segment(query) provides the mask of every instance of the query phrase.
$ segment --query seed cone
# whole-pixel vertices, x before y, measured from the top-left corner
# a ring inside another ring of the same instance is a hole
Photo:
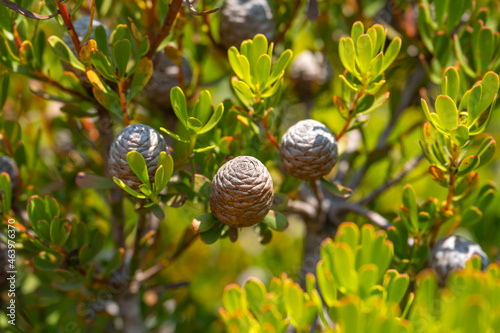
[[[157,53],[153,58],[153,73],[148,83],[143,90],[143,94],[150,105],[158,109],[171,109],[170,90],[179,85],[179,71],[182,70],[182,75],[185,85],[189,85],[191,81],[193,73],[188,61],[183,57],[181,61],[181,68],[163,53]]]
[[[267,214],[272,204],[274,195],[272,179],[267,169],[260,161],[253,157],[247,156],[241,156],[233,159],[222,166],[217,172],[211,184],[210,207],[213,215],[220,221],[232,227],[238,228],[251,226],[261,222]]]
[[[110,150],[108,167],[111,176],[117,177],[123,181],[133,189],[137,190],[141,182],[128,165],[127,160],[127,153],[131,151],[138,151],[144,158],[147,166],[150,182],[154,181],[154,176],[157,166],[158,158],[160,153],[167,150],[167,145],[162,135],[152,128],[146,125],[140,124],[136,124],[128,126],[121,130],[112,143]]]
[[[478,244],[461,237],[453,235],[449,237],[440,239],[433,247],[430,253],[429,260],[429,266],[434,269],[438,277],[440,284],[444,286],[447,276],[456,269],[465,268],[466,263],[474,254],[478,254],[481,258],[483,271],[489,265],[489,261],[487,255]]]
[[[238,47],[244,40],[251,39],[257,34],[264,34],[269,41],[274,40],[275,30],[275,24],[273,14],[267,0],[226,0],[225,4],[221,11],[220,18],[220,27],[219,27],[221,42],[224,47],[229,48],[232,46]]]
[[[332,69],[322,53],[318,52],[314,53],[308,50],[307,50],[300,53],[294,60],[291,67],[290,74],[291,79],[294,81],[294,87],[299,97],[304,98],[310,97],[323,85],[329,81],[332,75]]]
[[[0,156],[0,174],[4,172],[5,172],[9,175],[10,179],[13,197],[14,198],[16,198],[19,193],[18,194],[19,187],[18,189],[19,171],[17,164],[12,158],[5,156]]]
[[[309,119],[300,121],[288,129],[282,139],[280,150],[283,165],[286,171],[295,177],[306,180],[313,180],[318,179],[330,173],[338,158],[337,142],[332,132],[326,126],[319,122],[314,120]]]

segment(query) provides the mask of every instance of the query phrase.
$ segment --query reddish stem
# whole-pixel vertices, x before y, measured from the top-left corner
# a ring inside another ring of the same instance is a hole
[[[148,58],[151,58],[156,52],[156,50],[162,41],[167,37],[182,6],[183,0],[173,0],[171,4],[169,5],[169,9],[167,14],[161,27],[159,32],[156,36],[151,43],[151,45],[147,55]]]
[[[68,32],[74,44],[76,51],[77,54],[79,54],[81,48],[80,41],[75,31],[68,11],[66,5],[59,0],[55,0],[56,6],[57,6],[62,19],[64,23],[68,30]]]

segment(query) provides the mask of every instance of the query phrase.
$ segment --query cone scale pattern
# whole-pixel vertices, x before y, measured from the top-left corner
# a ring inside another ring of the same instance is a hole
[[[244,40],[251,39],[258,34],[264,34],[270,43],[274,39],[275,31],[275,24],[273,14],[267,0],[226,0],[224,6],[221,11],[220,18],[220,36],[222,45],[227,48],[234,46],[239,47]]]
[[[280,150],[283,165],[286,171],[295,177],[305,180],[315,180],[329,174],[336,163],[338,158],[337,142],[333,134],[326,126],[319,122],[314,120],[309,119],[300,121],[288,129],[282,139]]]
[[[267,169],[260,161],[253,157],[247,156],[240,156],[224,164],[218,171],[213,180],[211,185],[210,206],[212,214],[221,222],[235,228],[251,226],[261,222],[267,214],[272,204],[274,195],[272,179]]]
[[[133,189],[137,190],[141,182],[128,165],[127,160],[127,153],[131,151],[138,151],[144,157],[147,167],[150,181],[154,181],[154,176],[157,166],[159,154],[163,151],[167,151],[167,146],[163,137],[154,129],[146,125],[138,124],[134,124],[126,127],[120,131],[111,145],[108,165],[110,174],[120,179]]]
[[[307,50],[300,53],[293,61],[290,71],[290,76],[295,84],[295,89],[300,96],[309,97],[331,78],[332,70],[323,54],[318,52],[314,53],[308,50]]]
[[[449,237],[441,239],[435,244],[430,253],[429,260],[429,266],[434,269],[438,277],[440,284],[444,286],[447,276],[456,269],[465,268],[467,262],[474,254],[478,254],[481,258],[483,271],[489,265],[489,261],[487,255],[478,244],[461,237],[453,235]]]

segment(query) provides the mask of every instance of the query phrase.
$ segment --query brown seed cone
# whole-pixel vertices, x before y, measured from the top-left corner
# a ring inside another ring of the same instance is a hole
[[[295,177],[306,180],[313,180],[318,179],[330,173],[338,158],[337,142],[332,132],[323,124],[314,120],[309,119],[300,121],[288,129],[282,139],[280,150],[283,165],[286,171]]]
[[[304,98],[311,97],[319,88],[330,80],[332,75],[332,69],[325,57],[322,53],[318,52],[314,53],[308,50],[307,50],[300,53],[293,61],[290,72],[290,76],[294,83],[294,87],[299,97]]]
[[[9,175],[11,183],[12,191],[13,198],[16,198],[19,193],[18,192],[19,188],[18,184],[19,180],[19,171],[18,167],[16,163],[12,158],[5,156],[0,156],[0,174],[4,172],[5,172]]]
[[[131,151],[138,151],[144,158],[147,166],[150,182],[154,181],[154,177],[157,165],[159,154],[163,151],[167,151],[167,146],[164,138],[155,130],[147,125],[139,124],[134,124],[123,128],[115,138],[110,149],[109,160],[108,164],[110,175],[117,177],[122,180],[133,189],[137,190],[141,182],[128,165],[127,160],[127,153]]]
[[[267,0],[226,0],[225,4],[221,11],[220,18],[220,25],[219,27],[221,42],[224,47],[229,48],[233,46],[239,47],[244,40],[251,39],[257,34],[261,34],[265,35],[269,42],[273,41],[275,34],[275,26],[274,17]]]
[[[210,205],[212,214],[221,222],[235,228],[251,226],[261,222],[269,211],[273,201],[274,193],[272,179],[267,169],[258,159],[248,156],[241,156],[233,159],[222,166],[217,172],[211,184]]]
[[[163,53],[157,53],[153,58],[153,73],[148,83],[143,90],[143,95],[150,105],[158,109],[171,109],[170,90],[179,85],[179,66],[175,63]],[[193,72],[189,62],[183,57],[181,61],[181,67],[183,80],[185,85],[189,85],[192,79]]]
[[[449,274],[455,270],[465,268],[467,262],[474,254],[478,254],[481,258],[483,271],[490,264],[486,254],[479,245],[462,237],[453,235],[448,237],[440,239],[433,247],[430,253],[428,262],[429,266],[436,272],[440,284],[445,286],[446,279]]]

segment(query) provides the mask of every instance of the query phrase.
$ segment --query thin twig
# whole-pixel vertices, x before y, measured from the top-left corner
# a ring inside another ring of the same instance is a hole
[[[374,200],[381,194],[385,191],[399,182],[410,172],[420,163],[424,156],[423,154],[422,154],[408,161],[400,172],[390,180],[381,185],[374,190],[369,194],[365,196],[365,197],[358,201],[358,204],[363,205],[370,203]]]
[[[379,214],[361,205],[354,203],[347,203],[349,204],[341,205],[335,207],[336,213],[344,211],[353,212],[364,216],[370,220],[373,223],[384,229],[387,229],[393,225],[386,219],[386,218]]]
[[[154,38],[151,43],[150,49],[147,54],[147,57],[150,58],[155,54],[158,47],[161,43],[168,35],[180,10],[182,6],[183,0],[172,0],[172,2],[169,6],[169,10],[158,33]]]

